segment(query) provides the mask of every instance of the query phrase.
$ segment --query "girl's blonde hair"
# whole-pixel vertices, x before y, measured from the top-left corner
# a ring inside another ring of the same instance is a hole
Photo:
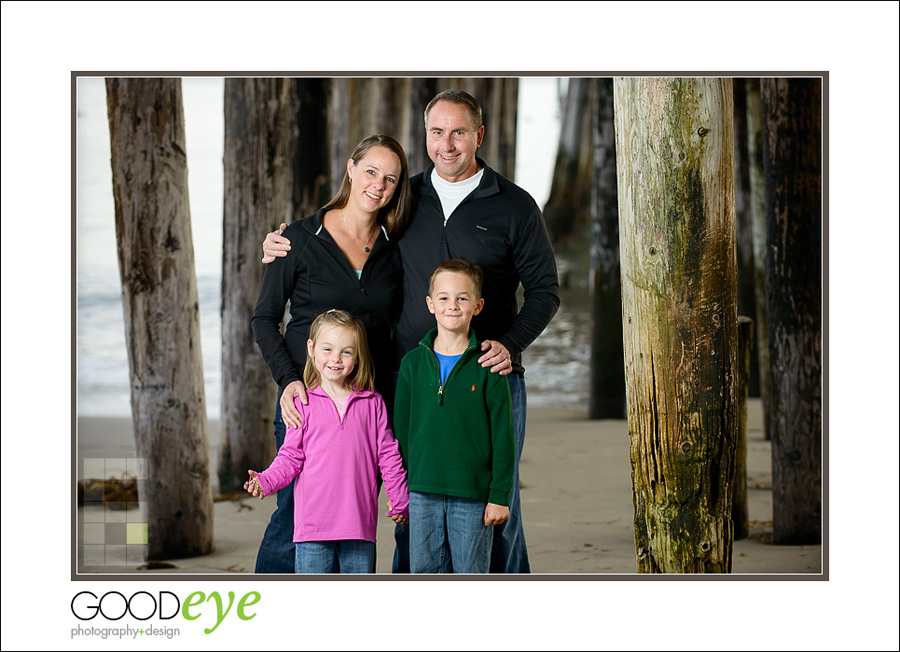
[[[365,327],[358,318],[343,310],[332,309],[318,316],[312,323],[309,336],[314,351],[319,334],[323,328],[330,326],[338,326],[346,328],[352,331],[356,339],[357,357],[357,363],[354,369],[346,379],[353,392],[368,390],[374,391],[374,369],[369,352]],[[303,376],[304,383],[309,390],[320,385],[321,380],[319,372],[315,367],[313,356],[309,355],[306,361]]]

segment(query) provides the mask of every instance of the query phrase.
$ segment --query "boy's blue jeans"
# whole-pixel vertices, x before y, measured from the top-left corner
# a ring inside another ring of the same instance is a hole
[[[340,540],[336,541],[321,541],[299,542],[295,543],[295,573],[317,573],[322,574],[335,573],[338,565],[341,573],[375,573],[376,550],[374,542],[362,540]]]
[[[493,526],[484,526],[485,501],[430,493],[410,492],[410,565],[412,573],[485,573],[489,572]]]
[[[504,523],[494,527],[494,533],[490,569],[490,573],[531,573],[526,545],[522,520],[519,486],[519,463],[524,445],[527,404],[526,388],[523,375],[512,373],[507,376],[510,386],[513,408],[513,420],[516,449],[516,462],[513,479],[513,487],[509,501],[510,518]],[[410,573],[409,557],[410,551],[409,526],[396,525],[395,530],[395,548],[392,569],[392,573]]]

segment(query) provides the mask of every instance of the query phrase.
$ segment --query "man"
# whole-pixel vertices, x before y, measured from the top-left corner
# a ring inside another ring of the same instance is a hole
[[[484,138],[481,107],[471,95],[459,90],[446,90],[434,97],[425,109],[426,147],[433,165],[410,180],[415,201],[410,225],[399,242],[404,271],[404,301],[396,333],[397,365],[434,324],[426,303],[429,276],[439,263],[457,257],[479,266],[484,274],[484,310],[472,321],[472,328],[482,341],[479,364],[508,377],[513,401],[513,416],[516,444],[516,460],[509,520],[495,528],[490,571],[496,573],[529,573],[530,569],[521,518],[518,471],[525,435],[526,396],[521,353],[547,326],[559,307],[559,290],[555,259],[541,211],[528,193],[487,166],[476,154]],[[408,535],[403,526],[398,526],[393,572],[408,572]],[[265,263],[284,253],[286,241],[270,233],[264,245]],[[524,291],[524,305],[518,311],[516,295],[520,281]]]

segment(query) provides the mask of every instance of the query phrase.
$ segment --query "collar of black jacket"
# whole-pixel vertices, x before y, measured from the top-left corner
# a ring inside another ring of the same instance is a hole
[[[498,174],[492,169],[485,164],[484,160],[476,157],[476,160],[483,170],[484,173],[478,187],[474,192],[476,197],[480,198],[500,193]],[[417,180],[422,184],[423,191],[432,194],[437,198],[437,193],[433,186],[431,179],[435,164],[431,163],[426,170],[410,180],[414,185]]]
[[[313,236],[321,236],[328,231],[323,228],[323,219],[326,212],[324,208],[320,208],[317,212],[301,220],[301,226]],[[379,225],[379,234],[373,246],[373,249],[383,239],[390,242],[390,240],[383,225]],[[333,238],[329,235],[329,241],[334,242]]]

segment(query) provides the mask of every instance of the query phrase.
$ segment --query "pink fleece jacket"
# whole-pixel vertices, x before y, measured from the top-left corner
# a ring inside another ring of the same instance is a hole
[[[408,492],[406,475],[397,443],[389,426],[384,401],[380,395],[371,391],[353,392],[347,402],[343,423],[333,402],[321,386],[307,392],[309,404],[305,405],[295,398],[295,404],[302,417],[301,428],[287,428],[285,440],[270,468],[259,474],[260,484],[267,497],[297,478],[294,487],[294,542],[356,539],[374,542],[379,514],[377,480],[379,466],[394,513],[408,516]]]

